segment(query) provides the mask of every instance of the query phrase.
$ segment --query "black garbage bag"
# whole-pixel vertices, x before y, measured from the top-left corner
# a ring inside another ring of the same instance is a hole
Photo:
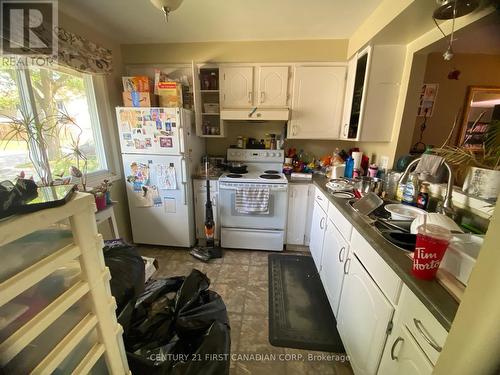
[[[211,281],[199,270],[194,270],[186,277],[177,277],[153,281],[147,285],[145,291],[138,299],[129,326],[125,331],[124,338],[130,369],[135,374],[161,375],[172,374],[178,375],[183,374],[187,375],[204,374],[210,375],[227,374],[229,370],[230,336],[230,326],[225,305],[218,293],[208,290]]]
[[[139,354],[131,353],[127,353],[130,370],[135,374],[160,375],[223,375],[229,373],[230,357],[230,331],[228,325],[216,321],[211,324],[206,333],[191,340],[180,339],[176,335],[169,344],[154,350],[144,351]]]
[[[138,254],[136,248],[127,244],[121,240],[114,240],[112,241],[105,241],[104,254],[105,265],[109,268],[111,276],[110,284],[111,294],[115,297],[117,304],[117,314],[120,314],[131,300],[134,304],[137,297],[144,291],[145,275],[145,266],[142,257]]]

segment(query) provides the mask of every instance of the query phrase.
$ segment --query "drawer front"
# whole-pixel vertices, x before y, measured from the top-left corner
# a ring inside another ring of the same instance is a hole
[[[361,235],[361,234],[354,229],[353,228],[351,240],[351,249],[358,257],[363,265],[385,295],[390,300],[393,305],[397,304],[402,285],[402,281],[396,274]]]
[[[398,310],[400,318],[400,324],[406,326],[432,363],[435,365],[443,347],[448,333],[414,294],[410,291],[408,287],[403,286],[400,301],[398,306]]]
[[[329,201],[325,194],[321,192],[318,188],[315,188],[315,194],[314,198],[315,200],[326,213],[328,209],[328,207]]]
[[[328,217],[334,224],[343,237],[347,242],[350,242],[353,228],[351,224],[333,204],[328,204]]]

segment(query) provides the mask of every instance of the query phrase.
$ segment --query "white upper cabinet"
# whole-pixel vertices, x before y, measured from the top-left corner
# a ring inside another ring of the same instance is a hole
[[[400,85],[406,54],[406,46],[398,45],[375,45],[358,52],[350,61],[348,67],[349,68],[340,135],[340,139],[361,141],[384,142],[390,141],[392,137],[392,132],[396,109],[400,91]]]
[[[350,357],[352,367],[356,375],[372,375],[376,374],[387,336],[388,325],[392,318],[394,309],[353,253],[347,261],[346,270],[337,319],[337,327],[347,352]]]
[[[283,108],[287,106],[288,94],[288,90],[289,66],[260,66],[258,69],[258,90],[255,105],[259,107],[272,108]]]
[[[285,65],[269,66],[256,64],[251,66],[246,65],[224,66],[221,67],[221,97],[223,109],[241,109],[257,107],[258,108],[287,108],[288,94],[289,66]]]
[[[288,138],[305,139],[338,139],[339,135],[346,78],[346,66],[295,66],[293,82],[292,111],[291,119],[288,124]]]
[[[254,66],[221,66],[220,70],[221,84],[221,94],[222,108],[250,108],[253,106],[254,98]]]

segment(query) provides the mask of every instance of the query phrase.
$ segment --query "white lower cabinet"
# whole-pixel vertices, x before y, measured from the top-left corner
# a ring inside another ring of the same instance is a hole
[[[327,222],[327,215],[317,200],[315,200],[314,203],[311,226],[311,230],[309,248],[314,261],[318,272],[321,272],[321,260],[322,256],[323,244]]]
[[[288,210],[287,231],[286,244],[291,245],[304,245],[306,236],[307,215],[309,200],[308,195],[310,184],[289,184]]]
[[[338,310],[344,278],[344,266],[349,254],[349,244],[344,240],[339,231],[334,224],[332,220],[329,217],[324,240],[323,251],[320,276],[326,293],[330,303],[333,312],[336,318],[338,317]]]
[[[389,338],[386,345],[378,372],[379,375],[429,375],[433,372],[433,367],[429,360],[423,352],[408,329],[403,326],[399,326],[393,332]]]
[[[387,337],[387,330],[395,309],[383,294],[354,254],[347,259],[346,271],[338,313],[337,327],[351,362],[353,370],[356,375],[367,375],[376,374]]]

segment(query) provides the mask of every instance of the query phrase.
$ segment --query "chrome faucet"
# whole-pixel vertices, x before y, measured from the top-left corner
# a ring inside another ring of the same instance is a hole
[[[453,185],[453,174],[450,165],[446,161],[442,161],[448,172],[448,178],[446,194],[442,204],[438,205],[437,212],[445,215],[453,219],[455,218],[456,214],[455,210],[453,207],[452,199]],[[413,168],[422,158],[417,158],[410,163],[407,167],[405,171],[399,180],[399,183],[403,182],[408,176],[410,172]]]

